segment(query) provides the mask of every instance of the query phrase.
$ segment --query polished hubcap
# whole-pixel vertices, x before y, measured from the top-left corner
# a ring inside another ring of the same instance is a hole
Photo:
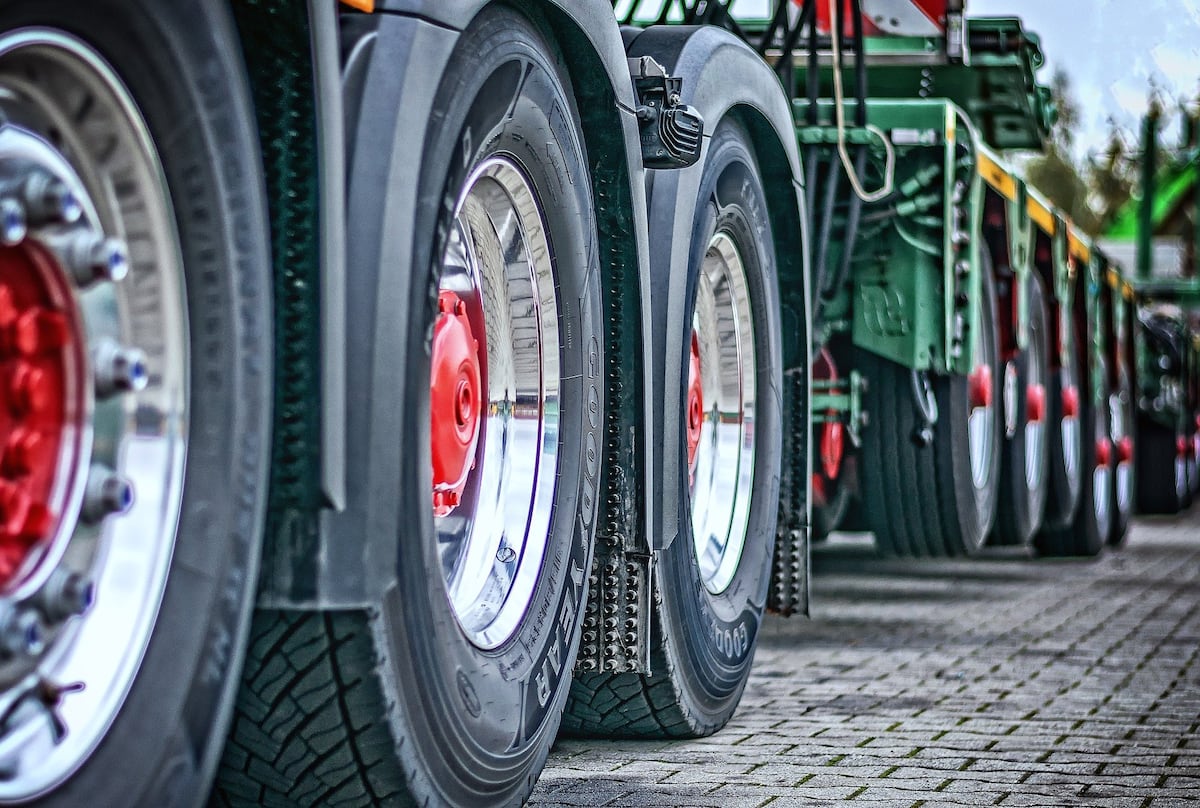
[[[128,693],[156,619],[174,545],[187,436],[188,333],[178,238],[162,172],[145,125],[120,80],[97,54],[66,34],[26,29],[0,38],[0,379],[0,667],[0,800],[26,799],[51,789],[82,764],[105,733]]]
[[[702,581],[710,593],[719,594],[729,587],[737,570],[745,544],[754,472],[756,371],[753,324],[745,266],[732,238],[725,232],[717,232],[706,250],[697,287],[693,323],[693,342],[697,346],[701,401],[707,408],[702,412],[690,488],[692,532]]]
[[[989,483],[995,450],[996,418],[994,398],[994,383],[992,369],[995,358],[991,353],[995,348],[981,332],[975,335],[973,353],[973,369],[968,378],[968,394],[970,409],[968,424],[970,454],[973,484],[977,490],[984,490]],[[981,312],[977,312],[976,321],[982,329],[983,318]]]
[[[431,441],[434,523],[441,568],[451,610],[467,637],[480,648],[494,649],[512,637],[529,608],[540,573],[550,530],[559,453],[559,323],[553,265],[544,214],[533,187],[516,161],[498,155],[479,165],[464,184],[440,269],[439,311],[434,326],[431,385]]]
[[[1133,446],[1130,434],[1130,412],[1132,403],[1123,392],[1111,394],[1108,401],[1111,422],[1111,439],[1115,460],[1115,491],[1117,508],[1122,513],[1128,513],[1132,507],[1133,492],[1132,473]]]
[[[1028,361],[1028,381],[1025,392],[1026,420],[1024,427],[1025,453],[1025,480],[1028,491],[1037,491],[1041,489],[1046,467],[1045,457],[1046,427],[1046,389],[1045,382],[1047,375],[1046,359],[1032,345],[1027,353]],[[1034,334],[1034,340],[1040,344],[1041,334]]]
[[[1095,464],[1093,470],[1093,504],[1097,522],[1101,525],[1102,531],[1107,529],[1112,503],[1112,491],[1110,483],[1112,472],[1111,468],[1113,447],[1110,435],[1104,431],[1104,419],[1100,414],[1102,408],[1097,408],[1095,438]]]

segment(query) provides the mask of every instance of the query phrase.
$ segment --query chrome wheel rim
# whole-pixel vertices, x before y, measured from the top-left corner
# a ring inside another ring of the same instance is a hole
[[[1092,496],[1094,513],[1102,534],[1107,532],[1112,507],[1111,468],[1111,455],[1112,448],[1110,435],[1106,430],[1102,415],[1104,408],[1103,404],[1095,407],[1096,421],[1094,440],[1097,446],[1097,460],[1093,469],[1093,487]],[[1099,450],[1102,445],[1107,448]]]
[[[1127,513],[1131,510],[1133,497],[1132,458],[1125,448],[1130,436],[1130,402],[1128,396],[1122,391],[1109,396],[1108,402],[1111,421],[1111,440],[1118,459],[1115,472],[1115,485],[1116,505],[1120,513]]]
[[[436,544],[449,605],[464,634],[479,648],[495,649],[512,637],[528,610],[537,585],[551,527],[559,449],[559,325],[555,281],[544,213],[532,184],[514,159],[495,155],[476,167],[464,184],[441,265],[439,301],[451,296],[462,304],[457,315],[466,319],[476,350],[481,408],[461,471],[434,480]],[[438,400],[461,401],[462,385],[450,394],[431,383],[432,417],[437,427]],[[450,316],[440,304],[439,319]]]
[[[182,262],[173,213],[162,170],[147,128],[123,83],[105,61],[79,40],[57,31],[26,29],[0,37],[0,183],[24,183],[20,201],[28,228],[18,242],[6,229],[7,249],[38,256],[45,279],[57,278],[59,290],[51,307],[68,322],[67,340],[75,349],[64,388],[69,416],[60,426],[70,450],[59,454],[54,495],[48,501],[52,526],[3,587],[0,605],[10,627],[34,615],[41,641],[10,648],[0,665],[3,725],[0,729],[0,800],[27,799],[52,789],[85,762],[114,719],[133,683],[156,619],[173,551],[183,486],[189,381],[188,332]],[[39,199],[29,196],[33,176],[51,180],[55,191]],[[4,436],[10,451],[17,427],[9,423]],[[7,483],[21,480],[9,467]]]
[[[995,452],[996,418],[993,388],[992,369],[996,363],[994,342],[986,338],[983,332],[983,300],[981,293],[975,321],[977,325],[972,354],[972,372],[968,382],[969,408],[968,427],[972,480],[975,490],[982,491],[989,485]]]
[[[1028,490],[1037,491],[1041,489],[1046,472],[1046,444],[1045,427],[1047,366],[1045,357],[1032,346],[1042,344],[1042,335],[1034,331],[1031,338],[1031,347],[1028,351],[1028,383],[1026,393],[1026,422],[1024,427],[1025,451],[1025,479]]]
[[[689,364],[698,370],[700,397],[698,432],[689,459],[690,518],[695,552],[702,582],[709,593],[720,594],[729,587],[737,571],[745,544],[753,484],[755,437],[756,362],[752,316],[745,265],[731,235],[721,230],[711,239],[705,254],[697,284],[692,340],[697,361]],[[692,420],[690,405],[687,420]]]
[[[1081,428],[1078,415],[1063,416],[1059,426],[1061,443],[1063,448],[1064,472],[1073,487],[1079,479],[1079,472],[1081,448]],[[1071,389],[1064,383],[1063,389]],[[1070,384],[1074,385],[1074,380],[1070,378]],[[1064,370],[1064,378],[1068,375]]]

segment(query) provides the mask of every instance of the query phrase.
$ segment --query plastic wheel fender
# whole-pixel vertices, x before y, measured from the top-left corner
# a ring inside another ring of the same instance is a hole
[[[402,357],[422,348],[407,344],[406,302],[413,280],[412,268],[429,263],[431,244],[418,243],[419,217],[436,215],[432,201],[417,199],[418,174],[424,161],[429,118],[437,91],[460,33],[489,2],[485,0],[454,2],[386,0],[375,3],[376,14],[344,18],[341,26],[346,175],[346,337],[341,356],[345,378],[345,504],[341,510],[323,510],[313,515],[319,524],[314,543],[307,528],[282,536],[264,561],[259,604],[272,608],[356,608],[376,601],[396,578],[394,543],[401,530],[401,517],[382,490],[399,477],[400,465],[418,456],[398,444],[404,406],[413,406],[405,392],[410,383]],[[636,243],[637,269],[641,290],[640,328],[649,320],[647,228],[635,104],[623,43],[609,3],[556,1],[539,10],[561,43],[563,29],[586,38],[593,53],[567,53],[568,61],[582,59],[603,65],[591,80],[607,81],[619,115],[632,210],[628,213]],[[643,461],[648,469],[653,448],[648,443]],[[649,368],[643,368],[643,389],[649,390]]]
[[[739,106],[764,123],[786,160],[786,176],[775,173],[762,177],[771,198],[770,184],[789,183],[792,190],[787,199],[796,206],[790,212],[798,224],[795,232],[776,232],[777,254],[781,253],[780,241],[803,256],[803,301],[810,301],[807,259],[803,246],[806,242],[802,176],[794,125],[788,102],[774,73],[752,49],[728,32],[712,26],[696,27],[654,26],[632,39],[628,51],[629,58],[650,56],[683,81],[681,101],[698,109],[705,120],[705,154],[711,133],[724,116]],[[659,504],[649,532],[656,551],[666,549],[677,535],[684,515],[678,512],[677,497],[667,494],[680,489],[680,467],[673,459],[681,456],[683,436],[665,428],[666,412],[683,412],[683,390],[674,379],[665,379],[665,357],[682,354],[683,325],[688,297],[687,270],[704,157],[694,166],[684,170],[648,171],[649,218],[656,223],[669,220],[672,238],[651,244],[651,266],[671,269],[651,272],[650,303],[653,314],[650,329],[645,335],[647,363],[652,367],[650,400],[657,402],[647,428],[661,448],[651,498]],[[783,346],[783,356],[808,356],[812,336],[805,316],[801,346]],[[755,138],[761,163],[765,143]]]

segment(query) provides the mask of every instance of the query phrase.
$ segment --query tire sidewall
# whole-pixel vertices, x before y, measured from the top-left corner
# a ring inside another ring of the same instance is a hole
[[[1044,299],[1039,278],[1031,277],[1028,286],[1029,333],[1026,348],[1011,360],[1015,363],[1017,378],[1013,435],[1004,441],[1002,464],[1004,471],[1003,485],[1007,488],[1000,500],[1001,515],[997,518],[1008,521],[1006,538],[1013,543],[1027,543],[1041,523],[1046,503],[1050,471],[1048,434],[1050,421],[1043,415],[1043,435],[1039,463],[1041,485],[1031,485],[1026,472],[1026,466],[1032,448],[1027,438],[1027,424],[1029,419],[1028,392],[1031,386],[1041,384],[1044,391],[1049,389],[1049,348]],[[1043,372],[1043,379],[1032,379],[1032,353],[1039,353],[1039,364]],[[1012,510],[1010,514],[1005,513],[1006,506]]]
[[[429,128],[418,198],[431,202],[418,209],[407,344],[420,347],[405,363],[416,390],[428,389],[430,341],[438,292],[437,264],[446,243],[458,198],[472,169],[490,155],[503,153],[519,165],[542,205],[555,267],[560,339],[560,443],[554,511],[540,576],[528,611],[514,635],[495,650],[483,651],[466,639],[449,606],[434,537],[429,463],[402,463],[400,506],[412,530],[398,537],[398,587],[386,598],[384,626],[397,688],[402,751],[414,795],[437,795],[434,800],[468,804],[486,792],[490,801],[515,802],[526,796],[548,752],[569,687],[591,559],[603,409],[600,303],[594,219],[587,163],[563,69],[550,61],[551,48],[526,19],[507,9],[492,9],[475,21],[459,43],[442,83]],[[427,456],[431,436],[428,393],[410,396],[400,448],[408,457]]]
[[[1097,515],[1095,505],[1096,492],[1095,483],[1095,471],[1097,463],[1097,440],[1111,436],[1108,412],[1108,397],[1107,384],[1102,382],[1097,388],[1096,379],[1107,379],[1106,361],[1100,357],[1091,357],[1097,367],[1092,368],[1088,385],[1089,391],[1081,411],[1082,435],[1081,495],[1080,510],[1077,518],[1079,522],[1080,550],[1087,555],[1094,555],[1100,552],[1111,529],[1114,516],[1111,465],[1106,483],[1108,489],[1108,508],[1105,514]],[[1087,341],[1088,351],[1092,350],[1091,341]]]
[[[150,130],[174,208],[182,253],[190,332],[189,425],[181,507],[169,576],[151,638],[133,684],[111,727],[85,764],[45,801],[65,805],[184,805],[198,803],[206,794],[221,749],[240,672],[257,575],[269,466],[271,353],[270,265],[258,143],[235,34],[228,13],[214,4],[88,1],[75,4],[9,3],[0,14],[0,26],[42,24],[65,30],[97,50],[121,77]]]
[[[663,621],[677,639],[669,647],[688,656],[687,664],[678,665],[700,706],[715,713],[733,708],[752,659],[767,592],[777,516],[781,447],[781,401],[778,287],[774,271],[774,251],[765,198],[747,134],[728,118],[713,132],[701,177],[688,268],[687,301],[680,344],[683,349],[673,365],[681,387],[679,401],[686,401],[691,330],[700,269],[711,238],[721,230],[732,235],[744,263],[754,329],[756,365],[755,469],[742,558],[729,586],[719,594],[709,593],[701,579],[692,530],[687,472],[679,474],[679,534],[664,553],[659,568]],[[684,427],[682,413],[666,422]],[[675,459],[686,470],[686,454]],[[686,438],[678,444],[686,449]]]
[[[935,434],[935,450],[949,455],[949,467],[953,469],[955,490],[954,494],[964,550],[971,555],[983,546],[992,527],[998,507],[1003,430],[1002,409],[993,391],[993,418],[991,464],[983,489],[974,486],[970,445],[969,421],[971,410],[967,376],[951,376],[936,385],[938,408],[941,415]],[[990,346],[992,380],[1002,380],[997,331],[998,311],[997,295],[986,248],[982,254],[979,292],[982,317],[977,322],[975,338],[990,340]]]

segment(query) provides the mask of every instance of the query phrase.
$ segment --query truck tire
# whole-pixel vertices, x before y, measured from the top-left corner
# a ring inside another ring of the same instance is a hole
[[[171,806],[196,805],[208,791],[232,710],[257,578],[269,462],[272,362],[270,281],[265,196],[252,107],[232,21],[222,4],[125,0],[12,0],[0,8],[0,170],[5,188],[0,306],[6,336],[0,362],[5,523],[0,533],[0,622],[5,644],[0,800],[4,804]]]
[[[1002,453],[999,507],[993,540],[998,545],[1026,545],[1041,525],[1048,492],[1049,454],[1046,403],[1049,380],[1050,336],[1048,332],[1048,314],[1041,280],[1035,276],[1029,280],[1028,316],[1029,340],[1026,349],[1012,361],[1015,374],[1015,390],[1004,396],[1006,425],[1011,432],[1004,443]]]
[[[1136,435],[1133,414],[1135,405],[1132,379],[1127,369],[1122,364],[1117,373],[1118,388],[1110,393],[1108,401],[1112,450],[1112,482],[1113,514],[1111,528],[1106,541],[1111,546],[1119,546],[1123,544],[1127,535],[1134,508],[1136,473],[1134,458],[1136,447]]]
[[[1186,472],[1185,466],[1177,451],[1177,438],[1175,431],[1144,414],[1139,414],[1137,427],[1138,439],[1135,450],[1137,468],[1136,491],[1137,508],[1140,513],[1155,515],[1168,515],[1178,513],[1185,502]]]
[[[1061,367],[1051,373],[1047,400],[1050,429],[1048,433],[1049,443],[1049,470],[1047,499],[1042,528],[1059,529],[1072,524],[1078,511],[1082,485],[1082,446],[1080,410],[1080,388],[1081,378],[1078,352],[1075,345],[1075,330],[1068,313],[1062,313],[1060,318],[1058,339],[1066,348],[1066,356]]]
[[[603,363],[597,233],[587,159],[569,80],[560,55],[527,18],[504,6],[482,12],[461,35],[438,87],[416,198],[430,201],[415,212],[414,262],[404,321],[410,353],[401,357],[412,387],[362,393],[403,402],[401,434],[378,435],[404,456],[395,478],[378,480],[380,504],[409,515],[396,542],[397,583],[366,609],[311,613],[258,611],[234,728],[225,753],[216,802],[225,805],[518,805],[527,798],[546,760],[569,688],[586,598],[595,520],[598,452],[604,430]]]
[[[1191,506],[1200,491],[1200,453],[1198,453],[1197,436],[1197,430],[1194,417],[1185,429],[1186,465],[1188,486],[1187,487],[1188,494],[1186,498],[1187,507]]]
[[[844,526],[851,530],[847,517],[856,502],[851,482],[855,473],[851,470],[857,463],[857,455],[843,459],[844,470],[842,475],[836,480],[826,481],[828,499],[824,506],[812,506],[812,542],[824,542],[831,533]]]
[[[701,737],[726,725],[739,702],[748,677],[768,589],[777,515],[781,451],[781,341],[775,255],[765,196],[750,140],[743,129],[727,118],[715,129],[704,162],[689,260],[689,305],[683,322],[685,355],[674,357],[668,367],[686,391],[686,411],[671,420],[684,436],[683,479],[686,489],[669,494],[680,498],[681,514],[690,514],[657,564],[657,602],[652,621],[651,674],[587,674],[576,677],[563,726],[571,734],[645,738]]]
[[[1035,547],[1043,556],[1094,556],[1100,553],[1111,532],[1114,512],[1112,476],[1110,415],[1107,390],[1099,390],[1082,397],[1080,419],[1084,427],[1084,437],[1081,447],[1081,494],[1079,508],[1073,523],[1065,528],[1044,528],[1035,539]],[[1078,343],[1090,347],[1090,342],[1085,341],[1076,331]],[[1107,380],[1107,370],[1102,367],[1098,376]]]
[[[862,483],[863,519],[875,536],[878,551],[885,556],[934,557],[974,555],[983,547],[997,510],[1001,426],[991,380],[1000,378],[997,326],[997,299],[990,264],[984,252],[977,336],[972,376],[942,376],[929,379],[929,387],[935,396],[938,418],[931,443],[922,446],[914,439],[921,425],[914,396],[912,370],[863,350],[860,366],[869,383],[864,404],[872,420],[864,433],[859,472]]]

